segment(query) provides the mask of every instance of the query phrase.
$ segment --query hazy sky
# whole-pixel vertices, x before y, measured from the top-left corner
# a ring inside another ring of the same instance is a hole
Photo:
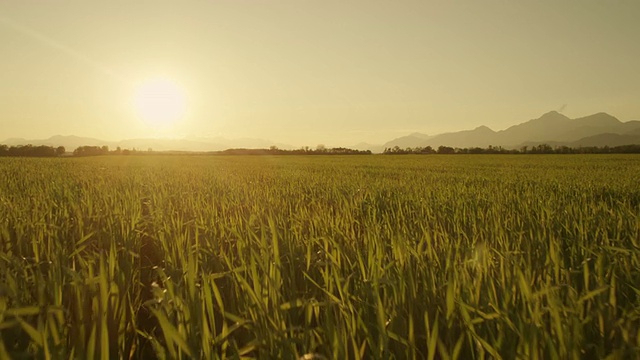
[[[43,138],[56,134],[88,136],[109,140],[138,137],[224,136],[229,138],[256,137],[294,145],[352,145],[362,141],[380,143],[416,131],[430,134],[473,128],[484,124],[496,130],[533,118],[551,110],[561,110],[570,118],[605,111],[626,122],[640,117],[640,0],[595,0],[341,1],[269,0],[197,1],[0,1],[0,140],[10,137]],[[140,87],[158,77],[171,82],[182,94],[187,108],[182,119],[159,130],[141,119],[133,100]]]

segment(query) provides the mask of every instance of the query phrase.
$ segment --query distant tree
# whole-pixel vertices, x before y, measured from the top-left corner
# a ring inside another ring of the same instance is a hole
[[[552,147],[550,145],[546,144],[540,144],[536,146],[533,146],[531,149],[531,153],[536,154],[552,154],[554,151]]]
[[[436,151],[430,146],[425,146],[427,147],[417,148],[416,149],[416,153],[423,154],[434,154]]]
[[[108,147],[106,146],[101,147],[97,146],[81,146],[77,148],[73,151],[74,156],[91,156],[104,155],[108,154]]]
[[[437,152],[439,154],[453,154],[455,153],[455,149],[451,147],[445,146],[439,146]]]
[[[65,154],[66,150],[64,146],[60,146],[56,148],[56,154],[57,156],[61,156]]]

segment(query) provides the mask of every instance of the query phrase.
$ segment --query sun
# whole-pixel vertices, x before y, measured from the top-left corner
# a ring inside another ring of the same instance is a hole
[[[162,78],[155,78],[144,81],[135,88],[133,99],[134,108],[138,116],[149,125],[156,128],[160,128],[173,125],[185,116],[186,104],[186,96],[184,90],[174,82],[168,79]]]

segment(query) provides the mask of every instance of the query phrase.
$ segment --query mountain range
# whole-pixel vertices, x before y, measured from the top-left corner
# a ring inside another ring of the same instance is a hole
[[[495,131],[485,126],[480,126],[474,129],[440,134],[432,136],[420,133],[415,133],[394,139],[381,145],[362,143],[348,147],[360,150],[370,150],[375,153],[397,146],[401,149],[430,146],[434,148],[445,146],[464,148],[498,146],[506,148],[518,148],[543,144],[554,146],[585,147],[592,146],[616,146],[634,144],[640,144],[640,120],[623,122],[606,113],[599,113],[575,119],[571,119],[556,111],[551,111],[537,118],[510,127],[504,130]],[[267,148],[274,146],[283,149],[293,149],[291,145],[272,142],[268,140],[247,138],[230,140],[222,137],[177,139],[131,139],[119,141],[106,141],[93,138],[57,135],[47,139],[31,140],[16,138],[7,139],[0,143],[11,146],[31,144],[33,145],[64,146],[69,152],[80,146],[108,146],[112,149],[118,148],[146,150],[150,148],[156,151],[194,151],[198,152],[217,151],[233,148]]]
[[[474,129],[448,133],[431,136],[419,133],[415,133],[392,140],[384,144],[382,148],[392,148],[397,146],[403,149],[409,147],[423,147],[430,146],[434,148],[445,146],[464,148],[496,146],[501,146],[505,148],[517,148],[541,144],[547,144],[553,146],[588,147],[589,146],[614,146],[634,144],[640,144],[640,121],[634,121],[622,122],[613,116],[606,113],[599,113],[584,117],[571,119],[555,111],[551,111],[537,118],[510,127],[504,130],[495,131],[485,126],[480,126]]]

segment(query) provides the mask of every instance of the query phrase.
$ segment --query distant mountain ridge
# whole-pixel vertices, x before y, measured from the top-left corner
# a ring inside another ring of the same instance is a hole
[[[413,134],[392,140],[384,144],[382,148],[392,148],[396,146],[401,148],[430,146],[434,148],[441,146],[446,146],[462,148],[497,146],[508,148],[518,148],[524,146],[546,143],[550,145],[583,146],[614,146],[634,144],[640,144],[640,121],[622,122],[616,118],[606,113],[599,113],[575,119],[571,119],[556,111],[552,111],[544,114],[539,118],[530,120],[520,124],[514,125],[504,130],[495,131],[485,126],[480,126],[474,129],[429,136],[422,134]]]
[[[359,150],[370,150],[375,153],[381,152],[386,148],[393,148],[397,146],[402,149],[430,146],[437,149],[440,145],[458,148],[465,148],[499,146],[509,149],[518,149],[524,146],[532,146],[543,144],[554,146],[584,147],[593,146],[615,146],[640,144],[640,120],[622,122],[615,117],[603,112],[583,117],[572,119],[556,111],[551,111],[536,119],[532,119],[499,131],[495,131],[486,126],[479,126],[471,130],[465,130],[434,135],[414,133],[391,140],[382,145],[369,144],[364,142],[348,147]],[[8,139],[0,143],[11,146],[33,144],[31,145],[64,146],[68,152],[82,146],[108,146],[112,149],[116,148],[146,150],[150,148],[156,151],[192,151],[196,152],[219,151],[234,148],[244,148],[251,149],[275,146],[281,149],[294,149],[292,145],[277,143],[263,139],[242,138],[238,139],[228,139],[220,137],[207,138],[199,137],[180,139],[130,139],[119,141],[108,141],[87,137],[57,135],[47,139],[31,140],[16,138]]]

